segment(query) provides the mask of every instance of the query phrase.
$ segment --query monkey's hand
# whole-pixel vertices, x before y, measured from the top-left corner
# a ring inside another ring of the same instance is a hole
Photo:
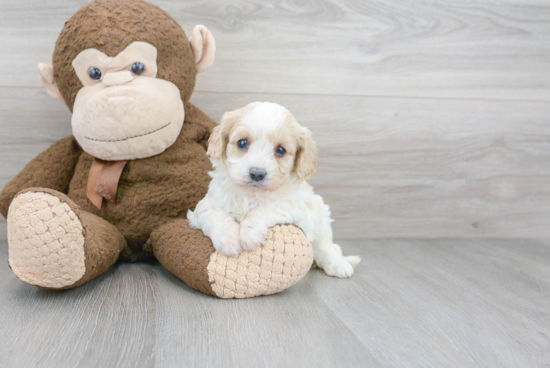
[[[33,187],[37,187],[53,189],[66,194],[77,162],[82,152],[73,136],[62,139],[40,154],[26,165],[20,173],[6,185],[0,194],[0,213],[5,217],[7,217],[8,208],[16,194],[22,190]]]

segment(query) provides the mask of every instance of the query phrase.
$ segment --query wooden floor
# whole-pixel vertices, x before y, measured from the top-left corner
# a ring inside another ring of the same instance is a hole
[[[41,290],[23,283],[6,267],[0,267],[0,366],[5,367],[265,367],[510,367],[547,367],[550,359],[550,241],[512,240],[393,240],[351,241],[343,243],[344,251],[364,257],[352,279],[344,280],[327,277],[319,270],[312,270],[295,286],[277,295],[244,300],[221,300],[195,292],[156,264],[119,264],[102,277],[74,290],[60,292]],[[0,266],[7,263],[6,252],[0,252]]]
[[[291,289],[277,295],[246,300],[218,300],[193,291],[157,264],[117,264],[107,274],[75,290],[58,292],[37,289],[19,281],[7,266],[6,222],[0,218],[0,367],[309,367],[549,367],[550,357],[550,2],[543,0],[408,1],[402,0],[150,0],[168,11],[189,34],[195,24],[205,24],[213,33],[218,45],[215,65],[199,76],[192,102],[218,121],[224,112],[254,101],[273,101],[288,107],[302,124],[311,128],[320,152],[318,171],[310,182],[332,207],[335,237],[347,253],[363,256],[353,278],[346,280],[332,279],[315,269]],[[65,21],[88,0],[0,0],[0,189],[30,160],[60,138],[71,135],[70,116],[65,105],[50,98],[39,83],[35,67],[40,62],[50,62],[55,41]]]

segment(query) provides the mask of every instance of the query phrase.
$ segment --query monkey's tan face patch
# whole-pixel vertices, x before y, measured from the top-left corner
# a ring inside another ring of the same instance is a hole
[[[109,73],[114,73],[122,71],[131,71],[131,67],[134,63],[138,62],[142,63],[145,67],[144,71],[139,75],[145,77],[150,77],[155,78],[157,73],[157,48],[150,44],[145,42],[133,42],[115,57],[109,57],[104,53],[95,49],[88,49],[83,51],[73,60],[72,65],[79,79],[86,87],[103,81],[90,78],[89,71],[90,68],[96,68],[100,70],[104,76]]]
[[[157,50],[153,45],[143,42],[134,42],[115,57],[110,57],[95,49],[84,50],[72,61],[73,68],[84,86],[78,93],[74,102],[72,122],[73,134],[84,151],[97,158],[110,161],[139,159],[157,155],[173,144],[181,131],[185,115],[184,108],[179,89],[173,83],[157,78]],[[144,68],[141,73],[136,73],[132,66],[139,62]],[[96,72],[93,79],[90,72],[93,68]]]

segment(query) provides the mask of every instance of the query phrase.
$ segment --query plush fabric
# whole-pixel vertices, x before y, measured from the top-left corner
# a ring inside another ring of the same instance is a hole
[[[258,254],[242,254],[238,260],[249,259],[246,277],[251,283],[243,283],[242,279],[232,279],[228,268],[227,282],[220,280],[223,257],[214,256],[212,241],[200,231],[189,228],[186,215],[206,194],[210,178],[211,163],[206,154],[209,137],[216,123],[188,101],[193,90],[197,69],[204,70],[213,60],[214,40],[205,27],[198,28],[192,49],[181,27],[161,9],[141,0],[95,0],[80,9],[65,25],[57,42],[53,57],[53,79],[49,67],[38,67],[41,79],[50,92],[58,89],[70,110],[79,108],[73,102],[82,85],[71,64],[82,51],[94,48],[110,57],[116,56],[129,45],[137,41],[146,42],[157,49],[157,77],[173,84],[181,97],[177,102],[184,111],[183,124],[173,143],[163,151],[150,153],[150,157],[128,160],[120,175],[117,188],[109,190],[109,198],[116,192],[116,201],[101,199],[101,209],[87,197],[88,180],[93,162],[98,159],[71,136],[61,140],[32,160],[0,193],[0,211],[8,220],[9,262],[17,276],[24,281],[43,288],[66,289],[81,285],[102,274],[117,261],[159,260],[170,272],[201,292],[220,297],[244,297],[276,292],[289,286],[306,272],[311,262],[304,250],[306,245],[300,230],[294,230],[282,249],[277,240],[261,262],[257,264]],[[117,78],[129,78],[128,73],[122,72],[107,82],[117,84]],[[111,134],[109,125],[104,125],[97,134]],[[90,187],[103,184],[100,173]],[[114,97],[110,103],[117,104],[124,95]],[[260,286],[255,284],[257,278],[269,282]],[[273,271],[273,281],[266,280],[271,267]],[[197,57],[192,53],[200,49],[202,54]],[[232,281],[236,282],[235,291],[229,286]],[[151,134],[149,145],[156,143]]]
[[[96,49],[83,50],[72,63],[78,77],[84,86],[78,93],[74,102],[71,124],[74,136],[84,151],[101,160],[114,161],[147,158],[161,153],[175,141],[181,131],[184,120],[184,106],[179,88],[171,82],[157,77],[157,51],[155,46],[144,42],[134,42],[112,59]],[[132,74],[129,66],[140,61],[144,66],[144,71],[139,75]],[[101,80],[90,79],[89,71],[92,67],[101,70]]]
[[[243,252],[238,257],[228,257],[215,251],[210,239],[204,236],[200,230],[190,228],[187,220],[178,219],[156,229],[148,242],[156,257],[165,268],[195,290],[222,298],[246,298],[277,293],[293,285],[303,277],[312,266],[313,252],[310,243],[300,229],[293,225],[279,225],[269,230],[265,244],[255,251]]]
[[[215,47],[215,42],[213,37],[209,30],[205,26],[199,25],[194,28],[191,36],[189,39],[190,44],[194,54],[196,66],[199,73],[205,70],[210,67],[213,63],[214,59]],[[203,52],[204,49],[207,52]]]
[[[59,288],[74,284],[82,278],[85,273],[84,234],[82,225],[74,211],[57,197],[45,192],[27,191],[17,196],[10,207],[10,213],[8,225],[8,235],[10,242],[9,264],[12,269],[21,280],[44,287]]]
[[[83,152],[75,140],[72,136],[63,139],[59,141],[40,154],[25,166],[23,170],[5,186],[0,194],[0,213],[6,218],[8,214],[8,209],[11,202],[17,193],[25,188],[38,187],[43,187],[57,190],[66,194],[73,176],[73,173],[80,156]]]
[[[193,208],[206,193],[210,178],[207,173],[211,168],[204,146],[215,123],[196,107],[188,103],[185,123],[179,136],[174,144],[161,154],[140,160],[130,160],[123,171],[118,184],[116,203],[103,200],[101,211],[87,198],[86,191],[88,176],[94,157],[86,153],[81,155],[75,168],[68,192],[69,197],[84,210],[101,217],[116,226],[127,240],[128,248],[123,253],[123,258],[132,261],[152,259],[154,254],[149,250],[144,250],[145,243],[154,229],[175,218],[184,218],[188,209]]]
[[[128,161],[103,161],[95,158],[92,164],[89,172],[86,193],[89,200],[99,209],[101,210],[103,198],[116,204],[116,195],[118,187],[118,182],[123,171]]]
[[[208,280],[215,295],[221,298],[244,298],[277,293],[293,285],[305,275],[312,266],[313,254],[311,244],[300,229],[292,225],[278,225],[269,229],[265,243],[258,249],[248,252],[242,252],[238,257],[228,257],[217,252],[211,254],[207,267],[208,275]]]
[[[52,97],[60,101],[64,101],[63,96],[62,96],[54,79],[54,73],[53,66],[41,62],[38,66],[38,72],[39,78],[43,85],[46,86],[48,94]]]
[[[19,193],[10,207],[10,214],[8,222],[8,236],[10,244],[9,263],[11,268],[21,280],[43,288],[62,289],[72,288],[81,285],[102,274],[116,262],[126,245],[125,239],[114,226],[101,218],[83,211],[64,194],[54,190],[43,188],[28,188]]]
[[[155,46],[144,42],[136,41],[129,45],[120,53],[114,57],[110,57],[96,49],[88,49],[83,51],[73,60],[72,65],[75,72],[78,77],[84,85],[92,85],[98,82],[89,78],[88,70],[91,66],[101,70],[110,69],[115,71],[122,70],[137,61],[141,62],[147,67],[140,76],[156,77],[158,71],[157,64],[157,50]],[[104,76],[103,80],[104,84],[108,78],[113,78],[120,74],[117,73]],[[107,85],[120,84],[120,81],[113,80],[106,83]],[[129,76],[125,77],[131,80],[132,76],[131,71],[127,70]]]
[[[197,72],[192,51],[186,36],[180,25],[163,10],[145,1],[139,0],[94,0],[77,11],[66,23],[57,41],[53,57],[54,77],[68,107],[72,111],[77,92],[82,88],[82,84],[78,78],[72,66],[72,62],[80,52],[87,49],[94,48],[104,53],[108,56],[114,57],[135,41],[146,42],[157,47],[157,62],[158,72],[157,77],[171,82],[180,88],[182,101],[186,104],[189,100],[195,85],[195,80]]]
[[[156,257],[165,268],[192,288],[209,295],[216,295],[210,285],[208,278],[207,267],[210,261],[210,257],[215,251],[209,238],[205,237],[200,230],[189,228],[187,219],[177,219],[155,230],[152,234],[149,243]]]

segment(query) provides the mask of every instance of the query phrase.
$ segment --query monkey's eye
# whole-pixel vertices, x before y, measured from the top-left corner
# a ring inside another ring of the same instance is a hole
[[[88,71],[88,73],[91,79],[96,80],[100,80],[102,77],[102,72],[98,69],[94,67],[91,67]]]
[[[276,155],[280,157],[284,156],[286,154],[286,150],[281,146],[278,146],[276,150]]]
[[[246,149],[248,146],[248,140],[246,139],[241,139],[243,140],[239,140],[237,143],[238,148],[242,149]]]
[[[145,66],[144,64],[140,62],[135,62],[131,67],[131,71],[136,75],[140,75],[144,72],[145,68]]]

